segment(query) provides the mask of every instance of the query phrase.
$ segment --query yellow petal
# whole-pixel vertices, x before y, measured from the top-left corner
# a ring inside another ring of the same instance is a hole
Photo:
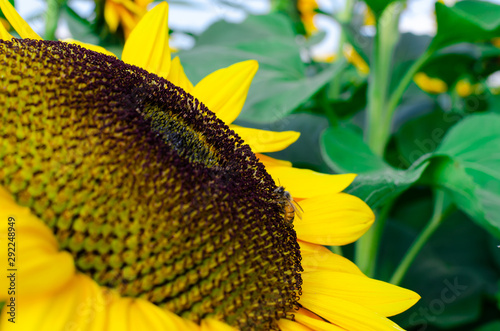
[[[16,297],[16,315],[15,324],[8,322],[5,314],[7,313],[6,309],[2,309],[2,318],[0,326],[1,330],[35,330],[39,331],[66,330],[76,329],[77,330],[103,330],[105,326],[105,319],[103,314],[106,303],[102,294],[102,290],[88,277],[80,274],[75,277],[57,292],[52,295],[43,296],[36,298],[29,297],[20,299]],[[29,318],[23,318],[23,316],[29,316]]]
[[[335,254],[323,246],[309,243],[298,240],[298,243],[300,247],[302,260],[301,264],[304,269],[304,273],[319,270],[342,272],[363,276],[365,276],[354,263],[347,259],[339,255]]]
[[[304,309],[299,309],[299,312],[295,316],[295,320],[302,325],[304,325],[316,331],[343,331],[346,330],[337,326],[327,322],[315,316],[311,313]]]
[[[300,206],[303,210],[302,220],[297,218],[294,222],[294,228],[297,234],[297,238],[307,242],[324,245],[344,245],[355,241],[365,233],[374,222],[375,217],[371,209],[360,199],[354,196],[343,193],[329,194],[300,201]]]
[[[75,270],[72,256],[67,251],[59,251],[57,242],[50,229],[30,212],[28,208],[18,206],[10,195],[5,189],[0,187],[0,216],[5,222],[0,223],[0,243],[5,247],[11,247],[10,251],[15,252],[15,260],[8,260],[8,249],[0,250],[0,265],[3,270],[15,269],[17,283],[23,285],[17,287],[16,296],[21,297],[27,296],[34,297],[57,291],[73,278],[75,274]],[[15,232],[15,241],[9,240],[9,232],[12,233],[6,220],[13,220]],[[10,280],[6,277],[0,277],[0,287],[9,288]],[[0,300],[5,300],[8,295],[7,291],[0,291]],[[12,261],[13,265],[6,265]]]
[[[33,31],[26,21],[20,16],[12,5],[6,0],[0,0],[0,8],[5,16],[9,22],[17,32],[22,38],[26,38],[42,40],[42,39],[38,34]]]
[[[268,167],[274,167],[278,166],[287,167],[292,167],[292,163],[288,161],[281,160],[275,159],[266,155],[260,154],[256,154],[256,156],[259,160],[261,162],[265,165],[266,169],[268,169]]]
[[[193,85],[185,74],[184,70],[179,58],[175,57],[172,61],[170,71],[167,77],[167,80],[180,87],[184,89],[187,93],[192,93],[193,89],[194,89]]]
[[[130,309],[130,321],[129,330],[136,330],[161,331],[167,330],[180,331],[198,330],[197,325],[176,315],[173,313],[160,308],[145,300],[139,299],[128,301],[131,306]],[[128,300],[123,298],[119,300]]]
[[[314,271],[302,274],[302,292],[310,294],[319,293],[344,300],[353,302],[384,316],[392,316],[400,313],[406,310],[412,306],[419,300],[420,296],[414,292],[391,284],[359,275],[350,274],[341,272],[323,271]]]
[[[111,52],[100,46],[82,42],[69,38],[62,40],[65,42],[72,44],[78,45],[87,49],[97,52],[107,55],[115,57],[117,56]]]
[[[107,330],[116,330],[131,331],[137,329],[137,325],[133,325],[131,321],[131,316],[132,298],[125,298],[115,297],[115,299],[110,303],[108,313],[108,319]]]
[[[281,331],[314,331],[314,330],[308,327],[298,323],[297,322],[285,319],[281,319],[278,321],[278,325]]]
[[[3,22],[0,22],[0,40],[9,40],[13,38],[13,37],[7,30],[3,23],[5,21],[1,21]],[[3,20],[2,18],[1,20]]]
[[[347,330],[380,331],[392,331],[396,330],[405,331],[398,325],[386,318],[358,304],[345,300],[321,293],[302,293],[299,302],[305,308],[321,316],[332,323]]]
[[[201,324],[200,331],[236,331],[238,330],[230,326],[223,322],[213,319],[204,319],[206,320],[202,320]]]
[[[270,167],[265,170],[271,175],[276,183],[279,183],[287,189],[291,193],[294,198],[309,198],[322,195],[341,192],[343,190],[353,181],[356,176],[355,174],[350,174],[334,175],[315,172],[313,170],[285,167]]]
[[[204,78],[194,87],[193,94],[196,97],[203,103],[222,120],[227,124],[231,124],[238,116],[242,109],[248,93],[248,91],[254,76],[258,69],[258,62],[254,60],[249,60],[234,64],[226,68],[220,69],[212,73]]]
[[[230,125],[230,129],[234,130],[251,148],[254,153],[274,152],[283,150],[293,143],[299,138],[300,134],[299,132],[291,131],[276,132],[251,128],[246,128],[235,125]]]
[[[418,87],[424,91],[433,94],[438,94],[446,92],[448,88],[447,84],[443,81],[438,78],[429,77],[424,72],[420,72],[415,74],[413,78]]]
[[[104,10],[104,17],[109,29],[112,33],[116,32],[117,29],[119,24],[119,17],[117,11],[117,5],[110,1],[106,1],[105,7]]]
[[[162,1],[145,15],[131,33],[125,44],[122,55],[122,60],[127,63],[135,65],[164,78],[168,77],[171,61],[170,54],[168,30],[168,4]]]

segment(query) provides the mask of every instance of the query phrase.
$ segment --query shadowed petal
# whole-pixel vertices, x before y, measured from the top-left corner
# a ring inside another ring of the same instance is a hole
[[[364,275],[354,263],[347,259],[339,255],[335,254],[323,246],[300,241],[298,241],[301,251],[301,255],[302,259],[301,263],[305,273],[318,270],[341,272],[363,276]]]
[[[8,266],[7,249],[0,251],[1,264],[4,270],[11,268],[17,268],[17,281],[21,284],[16,291],[17,297],[27,296],[32,297],[57,291],[67,283],[75,274],[73,259],[69,253],[58,249],[58,245],[52,233],[47,226],[40,221],[26,208],[18,206],[6,190],[0,187],[0,217],[5,221],[0,224],[0,234],[1,242],[5,244],[12,243],[11,247],[15,247],[16,257],[14,263],[22,260],[22,267],[15,264]],[[15,241],[8,240],[9,225],[6,221],[13,216],[15,232]],[[0,277],[0,283],[6,290],[10,281],[7,277]],[[0,301],[8,298],[7,291],[0,291]]]

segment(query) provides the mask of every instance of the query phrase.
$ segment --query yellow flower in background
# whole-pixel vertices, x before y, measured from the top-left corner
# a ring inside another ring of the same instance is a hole
[[[318,5],[316,0],[297,0],[297,8],[300,14],[302,22],[304,25],[307,34],[310,35],[318,30],[314,23],[314,18],[316,14],[316,9],[318,9]]]
[[[372,10],[367,6],[366,7],[364,13],[364,25],[371,26],[375,26],[376,24],[376,20]]]
[[[373,223],[374,215],[366,204],[356,197],[341,193],[354,179],[354,175],[328,175],[291,167],[290,163],[258,154],[265,170],[245,143],[209,111],[209,102],[226,118],[236,118],[256,69],[252,60],[223,69],[219,83],[236,75],[233,84],[239,84],[206,103],[208,108],[183,90],[146,71],[126,64],[114,58],[62,42],[42,41],[17,14],[6,0],[0,0],[1,9],[21,36],[30,39],[0,42],[0,56],[8,65],[2,68],[1,83],[8,88],[9,94],[0,94],[3,123],[18,123],[2,127],[0,134],[0,218],[14,220],[18,253],[18,314],[30,317],[8,323],[9,306],[2,309],[0,330],[140,330],[232,330],[227,324],[243,329],[320,330],[402,330],[386,318],[409,308],[420,298],[413,292],[364,276],[352,262],[331,252],[321,245],[343,245],[357,240]],[[178,59],[166,64],[156,60],[165,50],[168,36],[161,30],[149,32],[156,37],[144,40],[143,51],[149,51],[148,60],[132,57],[147,66],[190,87]],[[276,194],[275,181],[280,181],[299,201],[304,213],[291,224],[284,219],[283,198]],[[162,5],[146,20],[153,28],[166,22],[166,6]],[[9,225],[4,221],[0,226],[0,237],[5,245],[9,235]],[[192,86],[201,98],[215,88]],[[253,151],[273,149],[259,140]],[[237,110],[225,109],[224,97]],[[0,301],[10,300],[7,293],[1,293]],[[7,252],[2,251],[0,259],[7,261]],[[5,31],[0,31],[2,39],[10,39]],[[0,282],[6,289],[8,280],[4,277]],[[146,48],[156,42],[157,48]]]
[[[423,72],[420,72],[415,75],[413,79],[419,88],[428,93],[433,94],[438,94],[446,92],[448,88],[445,82],[438,78],[429,77],[428,75]]]
[[[348,44],[344,44],[343,51],[344,56],[345,56],[348,61],[349,62],[355,66],[359,73],[365,75],[369,74],[370,69],[368,65],[364,60],[356,51],[352,45]]]
[[[492,45],[496,46],[494,47],[499,47],[500,49],[500,38],[493,38],[491,41]]]
[[[126,39],[130,33],[147,11],[147,7],[153,0],[105,0],[104,15],[105,20],[109,28],[112,33],[116,32],[119,26],[121,25],[123,29]]]
[[[470,84],[469,80],[466,79],[462,79],[458,81],[455,86],[455,90],[456,90],[458,95],[463,98],[467,97],[473,93],[474,91],[474,87]]]

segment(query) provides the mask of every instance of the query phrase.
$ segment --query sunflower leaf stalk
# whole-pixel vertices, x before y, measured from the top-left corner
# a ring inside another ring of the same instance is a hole
[[[394,50],[399,37],[399,33],[398,26],[400,14],[404,8],[400,2],[394,2],[386,8],[382,14],[378,17],[374,42],[368,88],[367,121],[367,126],[365,138],[369,146],[375,154],[383,157],[385,146],[390,134],[393,112],[389,111],[387,107],[391,74],[391,66]],[[360,269],[369,276],[373,276],[375,272],[375,259],[378,249],[378,245],[383,227],[383,222],[379,219],[372,229],[365,234],[357,243],[356,250],[356,262]],[[389,213],[388,209],[385,213]]]
[[[446,207],[446,197],[444,191],[438,189],[435,194],[433,215],[428,223],[411,246],[395,271],[390,280],[391,284],[399,285],[403,279],[412,263],[422,248],[425,244],[454,208],[453,204]]]

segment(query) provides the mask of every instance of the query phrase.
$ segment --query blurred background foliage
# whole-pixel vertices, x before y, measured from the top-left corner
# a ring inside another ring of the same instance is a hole
[[[213,71],[247,59],[258,59],[259,67],[242,112],[235,124],[277,131],[294,130],[301,132],[301,138],[286,150],[269,155],[291,161],[296,166],[329,173],[355,173],[360,174],[347,191],[365,200],[377,214],[377,224],[355,245],[331,249],[352,259],[368,275],[415,290],[423,297],[416,306],[394,319],[408,330],[455,330],[500,331],[500,247],[500,141],[500,5],[484,1],[436,2],[428,18],[436,26],[433,34],[420,34],[401,31],[401,16],[412,1],[355,0],[337,1],[291,0],[253,1],[266,4],[257,16],[251,1],[218,0],[206,1],[170,0],[169,5],[178,5],[186,10],[186,28],[171,28],[171,44],[179,44],[174,54],[182,60],[188,77],[195,83]],[[119,56],[127,36],[147,10],[156,3],[149,0],[115,0],[95,1],[88,12],[82,14],[77,0],[47,0],[44,8],[26,19],[33,24],[42,19],[45,39],[57,39],[59,31],[80,41],[101,45]],[[197,32],[189,28],[189,9],[203,9],[203,5],[222,11],[236,8],[245,19],[233,22],[222,19]],[[330,20],[338,29],[336,44],[325,42],[327,34],[317,24],[318,18]],[[320,42],[327,51],[319,54],[314,50]]]

